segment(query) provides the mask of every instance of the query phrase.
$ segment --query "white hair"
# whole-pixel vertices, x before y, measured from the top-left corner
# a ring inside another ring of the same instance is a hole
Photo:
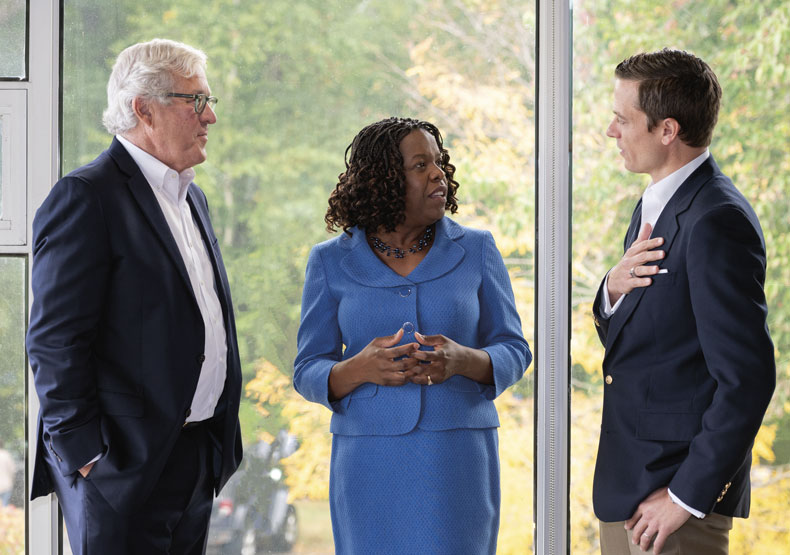
[[[133,102],[136,97],[155,100],[167,105],[171,99],[165,96],[167,92],[181,92],[172,90],[175,75],[188,79],[199,73],[205,73],[207,55],[199,50],[183,43],[165,39],[154,39],[148,42],[136,44],[126,48],[118,55],[107,85],[108,106],[104,112],[102,120],[108,132],[115,135],[123,134],[136,127],[138,120],[133,109]]]

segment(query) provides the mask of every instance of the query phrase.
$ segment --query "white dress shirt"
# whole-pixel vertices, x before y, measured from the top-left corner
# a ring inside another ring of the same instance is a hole
[[[227,371],[227,346],[223,315],[217,292],[213,269],[206,247],[186,199],[189,186],[196,172],[190,168],[178,173],[151,155],[121,136],[116,136],[120,143],[124,146],[140,169],[151,187],[167,222],[187,270],[192,288],[204,322],[205,332],[204,359],[187,422],[195,422],[211,418],[224,387]]]
[[[710,156],[709,149],[679,169],[657,182],[649,184],[642,197],[642,208],[640,230],[647,222],[654,228],[657,221],[669,201],[687,178]],[[601,307],[602,312],[606,317],[611,317],[627,295],[622,295],[612,307],[608,293],[608,272],[603,287]],[[673,501],[698,518],[704,518],[705,513],[688,506],[670,490],[667,491]]]
[[[668,202],[684,182],[710,155],[707,148],[702,154],[658,182],[649,184],[642,197],[642,204],[640,229],[648,222],[653,228]],[[609,318],[619,307],[626,295],[622,295],[615,304],[611,305],[608,293],[608,272],[603,287],[602,313]]]

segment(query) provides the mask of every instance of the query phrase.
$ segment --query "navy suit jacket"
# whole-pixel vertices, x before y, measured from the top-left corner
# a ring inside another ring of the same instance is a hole
[[[497,427],[499,422],[493,399],[522,377],[531,360],[531,353],[523,336],[507,269],[490,233],[463,227],[446,217],[437,222],[433,246],[420,264],[405,278],[384,265],[371,250],[363,230],[356,227],[312,248],[307,265],[294,376],[295,389],[308,400],[323,404],[333,411],[330,432],[342,435],[396,435],[408,433],[416,427],[426,430]],[[442,334],[462,345],[485,350],[489,354],[493,367],[495,385],[484,385],[457,374],[441,384],[422,386],[412,383],[396,387],[365,383],[338,401],[329,402],[328,375],[335,364],[358,353],[374,338],[394,334],[402,326],[405,332],[400,344],[415,342],[414,331],[425,335]]]
[[[766,249],[758,219],[749,204],[710,157],[676,191],[656,222],[652,237],[664,237],[665,258],[656,263],[669,272],[653,276],[653,285],[632,290],[609,320],[600,311],[603,283],[594,304],[595,323],[606,353],[602,364],[605,378],[601,434],[593,488],[594,511],[601,520],[609,522],[629,519],[640,502],[656,489],[666,486],[687,505],[706,513],[714,512],[728,516],[749,516],[751,447],[775,387],[774,351],[766,322],[767,307],[763,288],[766,270]],[[639,224],[638,206],[624,247],[629,248]]]
[[[33,472],[32,499],[53,491],[43,449],[48,449],[63,476],[73,475],[96,454],[104,453],[90,473],[93,483],[118,513],[135,511],[150,494],[182,428],[195,391],[204,355],[204,323],[181,255],[149,183],[124,147],[115,139],[109,148],[91,163],[60,179],[38,210],[33,225],[32,307],[27,346],[40,403],[37,454]],[[229,286],[216,236],[212,228],[204,193],[192,182],[187,198],[211,260],[227,336],[227,374],[222,399],[225,420],[216,422],[211,432],[215,440],[215,486],[218,491],[238,466],[242,453],[238,414],[241,386],[241,373]]]

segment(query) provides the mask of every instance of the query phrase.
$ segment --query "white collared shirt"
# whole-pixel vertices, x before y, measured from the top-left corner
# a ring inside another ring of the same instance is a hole
[[[664,208],[675,193],[691,174],[708,158],[710,154],[707,148],[703,153],[679,169],[657,182],[649,185],[643,194],[642,201],[641,226],[650,223],[653,228]]]
[[[204,322],[205,332],[204,360],[187,421],[196,422],[212,417],[220,396],[223,390],[227,372],[227,352],[226,333],[221,305],[218,297],[213,269],[206,247],[186,199],[189,186],[196,172],[190,168],[178,173],[151,155],[121,136],[115,136],[129,153],[150,185],[164,215],[187,270],[192,288]]]
[[[671,198],[686,180],[710,155],[707,148],[703,153],[682,167],[655,183],[649,184],[642,196],[642,205],[640,229],[648,222],[653,228]],[[626,295],[622,295],[612,307],[608,293],[608,273],[603,288],[602,313],[609,318],[619,307]]]

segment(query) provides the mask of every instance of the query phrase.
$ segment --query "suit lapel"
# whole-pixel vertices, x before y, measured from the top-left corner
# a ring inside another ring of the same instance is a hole
[[[199,230],[211,263],[215,279],[217,293],[224,312],[227,318],[228,306],[228,300],[225,293],[225,283],[223,279],[223,275],[220,269],[220,263],[213,248],[213,233],[208,214],[204,208],[197,191],[197,187],[192,183],[189,187],[187,195],[187,199]]]
[[[154,230],[164,249],[177,269],[185,285],[194,297],[194,292],[182,257],[168,224],[151,187],[137,165],[120,142],[114,139],[109,150],[109,155],[115,160],[119,167],[128,177],[127,186],[133,197],[139,205],[144,216]]]
[[[652,236],[665,238],[662,248],[668,253],[679,230],[679,216],[688,210],[693,200],[704,185],[716,174],[721,173],[711,154],[689,177],[668,202],[657,221]]]
[[[624,246],[624,252],[634,243],[638,236],[641,225],[642,200],[640,198],[633,212],[630,224],[625,237]]]
[[[656,222],[653,232],[651,237],[664,237],[664,243],[661,248],[666,254],[664,259],[655,263],[660,267],[669,256],[670,250],[679,230],[678,220],[681,214],[688,210],[693,200],[704,184],[708,182],[714,174],[720,172],[711,155],[705,162],[691,174],[670,199]],[[622,303],[613,316],[608,330],[606,350],[608,354],[624,325],[628,321],[644,295],[646,288],[641,287],[635,289],[624,298]],[[641,200],[637,207],[641,213]],[[632,215],[632,225],[635,219]]]

